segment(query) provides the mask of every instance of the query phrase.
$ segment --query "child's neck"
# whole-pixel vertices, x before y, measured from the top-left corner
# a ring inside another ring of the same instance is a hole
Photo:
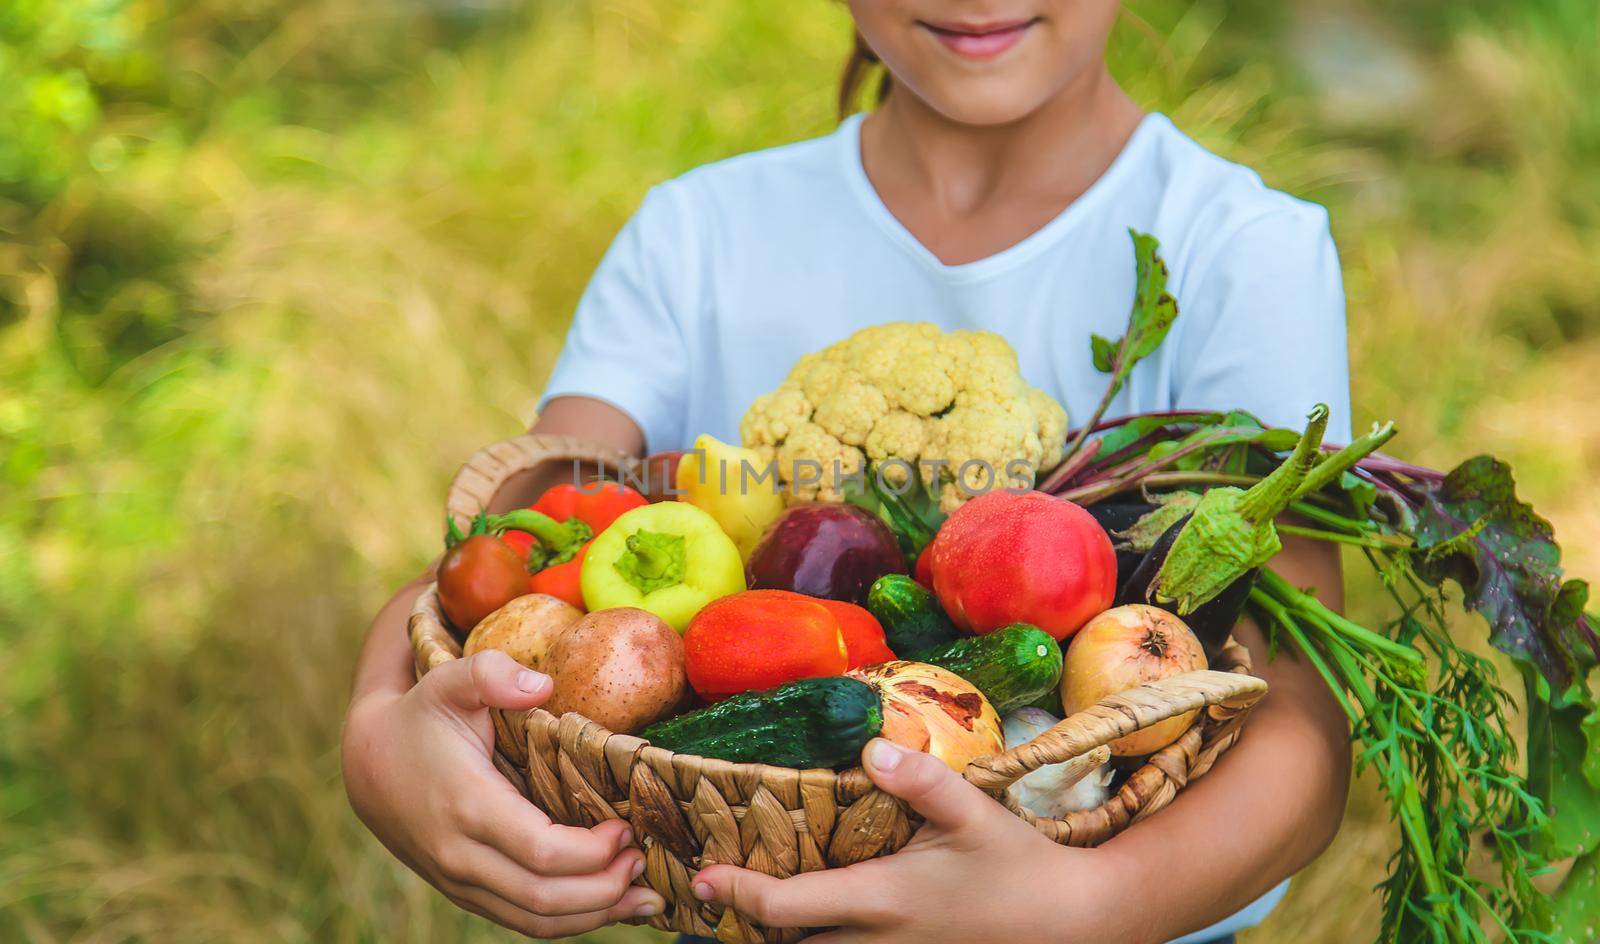
[[[867,118],[862,130],[862,159],[868,175],[886,206],[926,247],[948,265],[973,261],[1009,248],[1056,217],[1104,173],[1138,125],[1143,113],[1104,70],[1099,68],[1022,119],[1003,126],[977,127],[953,122],[899,86],[882,106]]]

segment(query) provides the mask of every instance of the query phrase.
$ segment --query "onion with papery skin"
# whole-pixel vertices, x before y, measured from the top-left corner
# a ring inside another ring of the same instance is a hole
[[[1106,697],[1154,681],[1207,668],[1207,662],[1200,643],[1180,618],[1157,607],[1137,604],[1112,608],[1091,619],[1072,639],[1064,655],[1061,691],[1063,710],[1069,715],[1086,709]],[[1192,711],[1158,723],[1111,742],[1113,755],[1128,757],[1148,755],[1176,741],[1192,723],[1197,713]]]
[[[881,736],[899,745],[931,754],[960,772],[974,759],[999,753],[1005,748],[1000,720],[994,708],[974,686],[948,670],[925,663],[896,660],[849,671],[845,674],[871,684],[883,700],[883,722]]]

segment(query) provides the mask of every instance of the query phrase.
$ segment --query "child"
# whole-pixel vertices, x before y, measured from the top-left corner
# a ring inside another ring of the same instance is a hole
[[[1159,115],[1144,115],[1107,74],[1103,55],[1117,0],[1022,0],[1009,4],[921,0],[851,0],[858,36],[841,101],[848,104],[875,61],[887,70],[879,107],[825,137],[705,166],[652,190],[595,272],[548,387],[536,432],[577,434],[631,452],[682,447],[699,431],[736,442],[740,412],[803,355],[875,322],[920,321],[1000,332],[1018,350],[1023,374],[1082,419],[1092,410],[1105,379],[1090,368],[1088,336],[1121,334],[1134,288],[1130,227],[1159,237],[1182,314],[1164,347],[1136,369],[1110,413],[1176,408],[1248,408],[1270,422],[1298,426],[1312,403],[1332,405],[1331,438],[1349,439],[1343,289],[1324,210],[1267,189],[1252,172],[1211,155]],[[1340,709],[1309,667],[1285,656],[1269,662],[1260,632],[1246,623],[1237,629],[1272,688],[1237,747],[1166,810],[1091,851],[1052,845],[932,758],[874,740],[863,759],[875,783],[919,809],[928,823],[904,851],[854,867],[779,880],[723,865],[701,871],[694,891],[771,926],[839,926],[842,940],[1147,941],[1220,940],[1270,909],[1286,878],[1319,854],[1337,831],[1349,778],[1347,731]],[[643,863],[621,821],[586,830],[554,825],[510,787],[488,760],[494,736],[484,707],[531,708],[549,696],[550,680],[490,651],[438,669],[414,687],[403,625],[417,586],[400,592],[376,618],[359,666],[345,739],[346,782],[355,810],[393,852],[461,906],[534,937],[566,936],[662,908],[654,891],[630,885]],[[1341,603],[1337,555],[1294,543],[1277,562],[1293,582],[1319,587],[1331,606]]]

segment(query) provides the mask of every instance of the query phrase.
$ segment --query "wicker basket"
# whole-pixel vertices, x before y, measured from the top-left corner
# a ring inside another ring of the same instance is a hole
[[[697,868],[725,862],[780,876],[850,864],[895,851],[908,841],[919,822],[900,800],[875,789],[862,770],[799,770],[674,754],[571,713],[559,717],[538,710],[495,712],[496,764],[528,798],[559,823],[588,827],[612,818],[627,819],[646,858],[641,881],[662,895],[667,907],[647,922],[653,927],[738,942],[791,941],[807,936],[803,929],[765,929],[718,905],[694,899],[689,887]],[[1204,774],[1238,736],[1245,715],[1267,690],[1264,681],[1249,675],[1249,655],[1231,640],[1218,660],[1220,671],[1194,672],[1125,692],[1064,720],[1027,744],[972,762],[964,775],[1056,843],[1091,847],[1166,806],[1188,782]],[[1078,759],[1084,770],[1103,759],[1108,742],[1173,716],[1203,708],[1194,725],[1174,743],[1148,758],[1104,805],[1057,820],[1040,819],[1014,805],[1004,791],[1013,781],[1042,765]],[[628,457],[569,437],[524,435],[483,449],[462,468],[449,493],[448,512],[464,525],[514,475],[569,481],[573,470],[629,471]],[[419,675],[462,654],[430,586],[414,607],[408,623]]]

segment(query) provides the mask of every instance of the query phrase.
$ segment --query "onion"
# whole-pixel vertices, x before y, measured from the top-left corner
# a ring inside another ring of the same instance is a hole
[[[955,770],[962,771],[972,760],[1002,752],[1004,744],[999,717],[993,707],[973,685],[946,669],[923,663],[898,660],[852,670],[846,673],[875,687],[883,703],[882,737],[905,747],[934,755]]]
[[[1106,697],[1147,683],[1208,667],[1201,645],[1182,619],[1157,607],[1134,604],[1109,609],[1088,622],[1073,638],[1064,656],[1061,692],[1064,711],[1069,715],[1093,706]],[[1197,713],[1192,710],[1113,741],[1109,746],[1115,756],[1133,757],[1150,754],[1176,741],[1192,723]]]

